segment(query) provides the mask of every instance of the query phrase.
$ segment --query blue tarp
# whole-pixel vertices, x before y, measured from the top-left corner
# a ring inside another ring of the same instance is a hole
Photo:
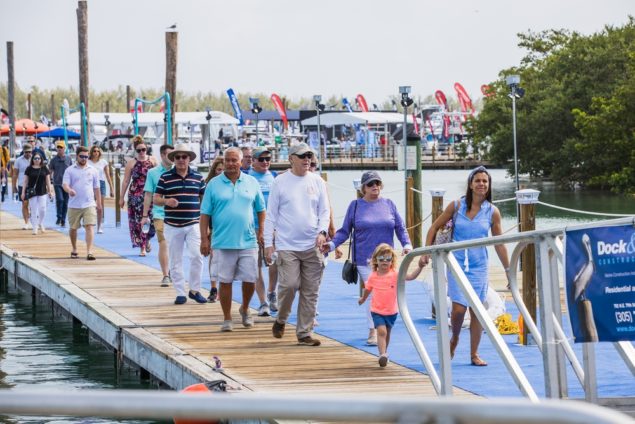
[[[48,131],[37,134],[37,137],[64,138],[64,129],[60,127]],[[73,131],[67,130],[67,135],[69,139],[80,139],[81,135]]]

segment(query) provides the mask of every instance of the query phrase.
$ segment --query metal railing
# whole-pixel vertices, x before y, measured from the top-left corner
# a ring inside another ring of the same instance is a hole
[[[511,256],[510,269],[516,269],[522,250],[531,244],[535,244],[538,295],[540,300],[540,331],[536,325],[523,302],[516,276],[513,272],[510,277],[511,292],[525,323],[538,345],[543,357],[546,396],[550,398],[566,398],[568,390],[564,357],[568,359],[575,374],[584,387],[586,400],[597,401],[594,349],[591,343],[583,343],[583,365],[579,362],[562,328],[562,313],[560,301],[560,283],[558,262],[562,263],[563,257],[561,237],[566,229],[578,229],[601,226],[612,226],[628,224],[635,224],[635,218],[630,217],[590,223],[573,227],[534,231],[466,241],[415,249],[404,258],[399,271],[398,290],[399,309],[408,332],[437,393],[443,395],[452,395],[452,378],[448,331],[443,331],[447,326],[448,309],[446,301],[447,282],[443,265],[447,266],[494,346],[521,392],[532,401],[538,401],[536,393],[498,331],[451,251],[484,246],[518,243]],[[428,253],[432,257],[437,327],[437,345],[440,367],[440,377],[414,325],[406,300],[404,279],[410,264],[415,258]],[[635,376],[635,349],[630,342],[620,342],[612,344]]]
[[[50,390],[12,390],[2,389],[0,393],[0,415],[24,415],[163,419],[167,418],[196,419],[317,420],[353,422],[438,423],[527,423],[630,424],[635,422],[631,417],[609,409],[578,401],[546,400],[538,405],[523,399],[497,399],[493,400],[446,398],[425,398],[389,399],[390,395],[367,397],[308,395],[278,395],[255,393],[180,393],[163,391],[101,390],[84,390],[70,393]]]

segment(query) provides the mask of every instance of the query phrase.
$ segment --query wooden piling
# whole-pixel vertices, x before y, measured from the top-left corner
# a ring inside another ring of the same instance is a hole
[[[407,189],[406,198],[406,227],[411,241],[414,247],[419,247],[414,244],[415,236],[417,228],[415,227],[414,200],[414,192],[412,189],[414,186],[414,182],[413,177],[409,176],[406,180],[406,191]]]
[[[165,33],[166,53],[166,76],[165,89],[169,94],[171,103],[170,107],[172,130],[173,137],[176,137],[175,124],[174,120],[175,116],[176,95],[177,85],[176,87],[177,69],[178,37],[178,32],[174,31],[169,31]],[[165,132],[166,136],[166,144],[174,142],[171,140],[167,140],[167,128]]]
[[[8,80],[8,100],[10,131],[9,146],[11,155],[13,158],[15,151],[15,139],[16,135],[15,126],[15,87],[14,66],[13,45],[13,41],[7,41],[7,58]]]
[[[56,121],[56,111],[55,98],[54,94],[51,94],[50,100],[51,112],[51,120],[54,124]]]
[[[116,227],[121,227],[121,210],[120,206],[121,190],[121,183],[120,178],[121,166],[124,164],[120,164],[120,166],[116,166],[114,174],[115,178],[114,187],[115,185],[115,223]]]
[[[88,27],[87,4],[87,0],[79,0],[77,9],[78,37],[79,69],[79,85],[80,103],[84,104],[86,115],[86,125],[81,126],[82,141],[84,146],[88,146],[89,134],[85,134],[85,129],[88,130],[89,126],[88,118],[90,109],[89,102],[88,45]]]
[[[32,104],[31,93],[28,93],[27,96],[27,118],[32,120]]]
[[[537,301],[536,280],[535,247],[533,244],[529,244],[521,254],[521,260],[523,265],[522,280],[522,294],[523,300],[534,322],[536,322]],[[520,204],[520,231],[522,232],[535,230],[535,204]],[[522,327],[523,335],[522,341],[524,345],[528,344],[529,333],[527,325]]]
[[[132,108],[131,107],[131,89],[129,85],[126,85],[126,104],[125,109],[128,113]]]
[[[429,191],[432,198],[431,219],[431,223],[435,221],[443,212],[443,205],[445,190],[443,189],[434,189]]]

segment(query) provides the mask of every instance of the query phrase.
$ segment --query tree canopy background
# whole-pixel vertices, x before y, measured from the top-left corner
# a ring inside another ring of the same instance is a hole
[[[635,20],[630,16],[628,24],[619,28],[606,26],[602,32],[587,36],[564,30],[551,30],[538,33],[519,33],[519,46],[528,50],[519,67],[501,70],[498,80],[491,84],[492,96],[486,98],[478,118],[470,124],[476,143],[491,142],[490,159],[502,163],[507,163],[510,174],[514,173],[510,89],[505,82],[505,77],[512,74],[521,75],[521,87],[526,90],[525,96],[517,101],[517,140],[519,171],[535,177],[551,178],[562,185],[604,189],[625,193],[635,193]]]

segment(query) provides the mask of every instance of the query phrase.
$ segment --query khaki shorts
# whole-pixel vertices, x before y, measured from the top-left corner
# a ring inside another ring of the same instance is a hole
[[[165,240],[164,231],[164,220],[160,219],[153,219],[153,222],[157,239],[159,243],[163,242]]]
[[[212,270],[220,283],[231,283],[235,280],[239,280],[245,282],[255,283],[258,276],[258,266],[257,262],[258,256],[258,248],[251,249],[214,249],[213,252],[214,257],[212,261]]]
[[[97,223],[97,214],[95,205],[81,209],[77,208],[68,208],[68,219],[69,225],[71,229],[79,229],[82,225],[83,220],[83,226],[96,225]]]

